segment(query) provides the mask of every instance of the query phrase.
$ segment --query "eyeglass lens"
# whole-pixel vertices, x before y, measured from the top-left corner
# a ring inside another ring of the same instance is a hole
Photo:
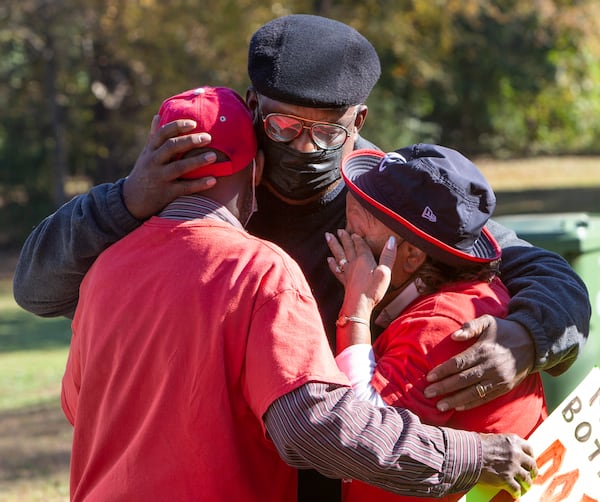
[[[301,120],[291,116],[280,114],[269,114],[264,120],[265,130],[267,134],[272,140],[280,142],[290,142],[299,136],[304,128],[309,129],[311,138],[318,147],[324,149],[330,149],[339,147],[344,144],[348,136],[348,131],[341,125],[321,123],[314,123],[309,126],[305,126]]]

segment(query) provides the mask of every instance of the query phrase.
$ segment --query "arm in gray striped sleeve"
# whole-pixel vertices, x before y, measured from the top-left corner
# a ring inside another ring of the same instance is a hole
[[[418,496],[440,497],[449,493],[467,490],[478,481],[482,463],[481,444],[479,434],[425,425],[413,414],[402,408],[376,408],[366,402],[357,400],[350,388],[320,383],[308,383],[281,397],[271,404],[264,417],[266,429],[284,461],[295,468],[314,468],[327,477],[357,479],[399,494]]]

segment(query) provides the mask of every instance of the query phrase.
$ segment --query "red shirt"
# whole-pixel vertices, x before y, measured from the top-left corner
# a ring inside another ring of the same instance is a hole
[[[315,301],[297,264],[278,248],[222,222],[205,219],[185,222],[154,218],[104,252],[85,277],[73,325],[73,337],[62,389],[62,407],[74,427],[71,473],[71,500],[101,501],[136,500],[169,501],[293,501],[296,497],[296,471],[285,465],[265,433],[262,416],[274,400],[309,381],[348,384],[344,375],[338,370],[330,350]]]
[[[425,377],[429,371],[452,356],[461,352],[474,342],[459,342],[451,340],[450,335],[467,321],[476,318],[485,313],[501,318],[506,317],[509,293],[497,277],[492,283],[479,282],[457,283],[448,286],[434,294],[418,297],[390,325],[376,340],[373,346],[377,364],[371,383],[387,404],[408,409],[418,415],[424,423],[480,432],[512,432],[526,438],[547,416],[547,412],[541,378],[537,373],[530,375],[510,392],[474,409],[462,412],[453,410],[443,413],[436,409],[436,400],[424,398],[424,389],[428,384]],[[441,499],[428,499],[398,496],[360,482],[344,483],[344,502],[387,502],[435,500],[453,501],[461,499],[462,493]]]

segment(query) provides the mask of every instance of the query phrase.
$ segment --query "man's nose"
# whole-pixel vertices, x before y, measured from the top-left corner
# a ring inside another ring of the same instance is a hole
[[[290,144],[291,147],[300,152],[306,153],[310,153],[315,152],[319,150],[318,146],[313,142],[311,138],[309,129],[305,127],[300,135],[293,140]]]

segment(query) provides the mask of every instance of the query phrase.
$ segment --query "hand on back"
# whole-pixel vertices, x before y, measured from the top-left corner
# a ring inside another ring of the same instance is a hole
[[[452,334],[454,340],[466,340],[479,337],[477,341],[466,350],[452,357],[432,370],[427,377],[432,384],[425,389],[425,396],[429,398],[444,396],[436,405],[442,411],[454,408],[460,411],[474,408],[510,391],[527,377],[533,367],[535,354],[534,343],[525,328],[518,323],[485,315],[465,324],[462,329]]]

